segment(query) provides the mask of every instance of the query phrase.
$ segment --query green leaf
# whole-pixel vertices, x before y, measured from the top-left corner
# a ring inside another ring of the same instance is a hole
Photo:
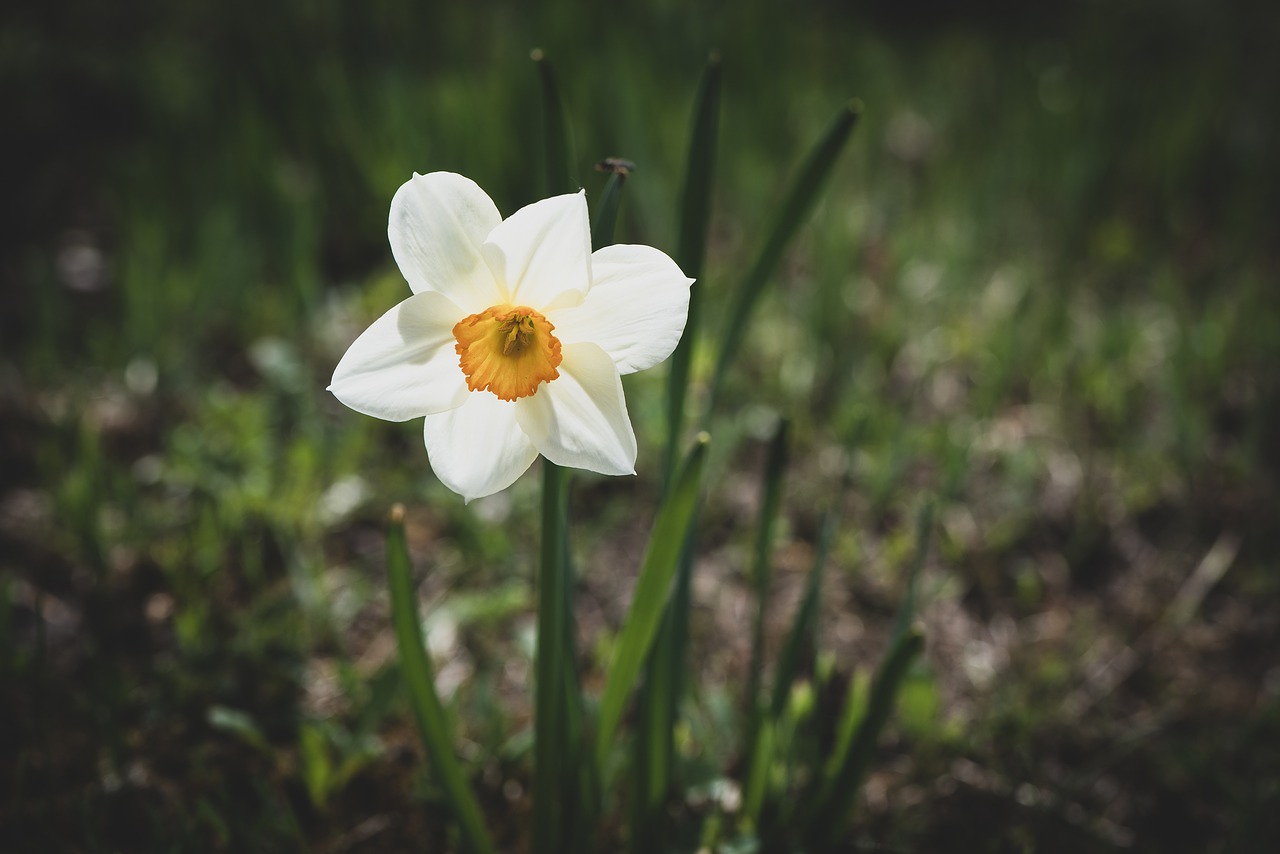
[[[632,782],[633,804],[631,848],[641,854],[665,848],[668,825],[665,804],[671,790],[674,767],[674,735],[678,703],[683,691],[687,664],[688,623],[691,604],[691,581],[697,534],[697,520],[700,514],[700,502],[696,502],[681,551],[673,587],[662,619],[646,660],[634,717],[636,734],[633,744]]]
[[[776,718],[783,712],[794,681],[801,670],[802,658],[807,654],[811,656],[815,646],[821,595],[821,589],[828,557],[839,517],[839,500],[829,509],[825,517],[814,562],[807,580],[805,592],[778,660],[770,707],[770,714]]]
[[[744,813],[751,821],[754,829],[758,831],[765,799],[768,776],[774,753],[774,722],[770,719],[762,721],[750,750],[754,759],[749,766],[744,789]]]
[[[917,514],[917,525],[916,548],[912,562],[907,572],[907,582],[903,600],[899,606],[891,639],[895,640],[907,632],[915,614],[916,606],[918,579],[928,554],[932,537],[934,508],[932,501],[927,501]]]
[[[495,850],[485,830],[482,814],[466,783],[454,752],[452,734],[445,711],[436,691],[434,673],[424,645],[403,524],[404,508],[396,504],[390,515],[387,538],[387,566],[392,615],[402,672],[416,723],[430,762],[460,828],[464,847],[475,854],[490,854]]]
[[[535,49],[530,56],[538,68],[543,98],[543,140],[545,196],[574,192],[577,188],[571,177],[572,146],[565,109],[555,71],[550,61],[541,49]]]
[[[303,779],[311,802],[317,809],[323,809],[332,786],[331,782],[334,772],[327,741],[319,725],[313,722],[304,722],[301,726],[299,736],[299,757],[301,762]]]
[[[632,788],[633,795],[632,848],[637,851],[656,850],[664,845],[663,805],[672,781],[673,731],[685,670],[694,540],[692,532],[683,542],[674,588],[644,667],[643,686],[637,703]],[[720,66],[717,54],[709,58],[697,92],[680,212],[679,241],[675,258],[685,275],[700,280],[706,252],[719,115]],[[663,470],[664,492],[670,490],[675,473],[694,348],[700,324],[702,282],[696,280],[690,291],[690,300],[684,333],[671,358],[668,379],[667,438]]]
[[[700,330],[702,294],[705,286],[702,280],[709,226],[718,130],[720,90],[720,63],[718,55],[712,54],[708,60],[696,95],[690,141],[681,202],[679,239],[675,260],[685,274],[695,280],[690,290],[690,299],[684,332],[671,358],[668,379],[668,419],[664,480],[668,483],[673,475],[683,422],[695,343]]]
[[[209,707],[206,715],[208,724],[216,729],[232,733],[251,746],[266,753],[271,753],[270,744],[252,716],[241,710],[219,705]]]
[[[743,706],[747,716],[743,745],[744,765],[751,767],[751,757],[760,723],[760,704],[763,664],[764,630],[772,573],[772,556],[774,537],[781,499],[783,478],[787,461],[788,421],[779,419],[770,443],[762,481],[763,499],[757,524],[751,576],[756,602],[756,611],[752,629],[752,640],[747,685]]]
[[[893,641],[873,680],[865,711],[846,753],[832,764],[811,810],[800,822],[808,839],[810,850],[830,850],[830,843],[845,827],[853,810],[854,797],[865,779],[878,738],[892,711],[894,700],[911,664],[923,649],[923,635],[917,629],[909,629]]]
[[[867,709],[870,675],[863,671],[851,674],[836,730],[836,742],[835,749],[825,767],[826,785],[831,787],[840,771],[847,762],[859,724],[864,720]]]
[[[825,135],[808,157],[800,174],[781,207],[778,218],[755,263],[738,293],[722,336],[709,396],[708,411],[712,408],[727,369],[741,345],[750,316],[791,239],[807,218],[831,172],[840,152],[855,126],[861,111],[861,103],[853,100],[841,110]]]
[[[617,169],[610,174],[597,207],[596,215],[592,223],[592,248],[597,249],[613,244],[617,218],[622,193],[628,174],[625,169]]]
[[[858,699],[853,692],[853,685],[843,714],[842,727],[857,723],[856,732],[850,739],[842,733],[811,808],[800,822],[816,850],[823,850],[847,823],[855,795],[865,779],[875,746],[911,664],[923,649],[923,635],[913,625],[918,577],[928,553],[932,532],[933,506],[930,501],[922,507],[917,518],[916,552],[908,569],[907,589],[898,610],[888,649],[873,679],[865,702]],[[853,707],[855,701],[865,709]]]
[[[698,437],[658,514],[637,581],[631,606],[615,647],[601,703],[596,739],[596,763],[602,774],[627,698],[635,687],[640,668],[658,629],[697,501],[709,438],[705,433]]]
[[[636,732],[633,744],[631,850],[643,854],[665,848],[667,825],[664,809],[671,785],[674,750],[673,737],[675,714],[682,678],[681,665],[684,660],[682,638],[674,621],[674,616],[687,610],[689,604],[680,602],[682,592],[687,601],[688,589],[683,583],[686,549],[680,556],[680,566],[665,613],[645,661],[643,680],[634,715]]]

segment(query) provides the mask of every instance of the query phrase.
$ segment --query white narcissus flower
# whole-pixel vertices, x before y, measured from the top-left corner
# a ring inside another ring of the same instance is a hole
[[[612,475],[633,474],[637,448],[619,377],[656,365],[672,353],[685,327],[691,281],[664,252],[643,245],[612,245],[592,252],[584,192],[545,199],[521,209],[504,221],[493,202],[473,181],[454,173],[414,174],[392,198],[388,235],[393,254],[413,294],[374,322],[350,347],[337,366],[329,390],[349,408],[385,420],[402,421],[425,415],[424,438],[432,468],[444,484],[468,500],[496,493],[513,483],[540,454],[557,464]]]

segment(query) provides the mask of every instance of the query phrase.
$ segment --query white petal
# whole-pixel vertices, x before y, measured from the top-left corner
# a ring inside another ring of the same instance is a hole
[[[450,411],[428,416],[424,423],[424,439],[431,465],[437,477],[450,489],[462,495],[466,501],[492,494],[509,486],[530,466],[538,453],[533,444],[518,426],[514,403],[502,401],[488,392],[469,393],[462,406]]]
[[[358,412],[391,421],[401,421],[451,409],[461,404],[467,389],[456,351],[452,328],[463,313],[450,300],[436,293],[425,292],[409,297],[381,316],[351,345],[336,367],[329,390],[343,403]]]
[[[505,287],[509,302],[543,311],[555,305],[576,304],[590,287],[590,263],[591,244],[585,193],[581,192],[549,198],[522,208],[495,228],[484,243],[482,251],[501,287]]]
[[[500,301],[500,293],[487,264],[483,260],[480,247],[493,229],[501,223],[501,216],[491,199],[470,179],[453,173],[436,172],[425,175],[416,175],[398,189],[392,201],[388,229],[388,238],[397,264],[414,292],[436,291],[450,298],[468,314],[477,313]]]
[[[558,378],[538,388],[534,395],[516,400],[516,414],[520,425],[541,454],[558,465],[589,470],[608,475],[633,474],[637,451],[636,439],[628,416],[620,378],[611,358],[598,346],[588,342],[562,348],[563,359]]]
[[[598,344],[612,357],[621,375],[646,369],[663,361],[673,352],[683,332],[687,318],[691,280],[685,276],[672,259],[658,249],[641,245],[613,245],[596,251],[591,257],[593,283],[583,302],[578,306],[556,310],[548,318],[556,327],[555,334],[564,345],[587,341]]]

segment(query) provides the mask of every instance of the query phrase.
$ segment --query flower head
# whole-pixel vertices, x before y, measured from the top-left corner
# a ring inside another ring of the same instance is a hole
[[[494,203],[475,183],[460,175],[441,172],[413,176],[393,197],[388,232],[392,252],[413,294],[379,318],[352,344],[336,368],[329,390],[350,409],[395,422],[425,416],[424,440],[432,468],[443,483],[469,500],[502,490],[515,481],[540,454],[557,464],[613,475],[633,474],[637,448],[619,377],[658,364],[674,350],[686,324],[690,281],[667,255],[647,245],[614,245],[592,252],[584,192],[557,196],[526,206],[503,221]]]

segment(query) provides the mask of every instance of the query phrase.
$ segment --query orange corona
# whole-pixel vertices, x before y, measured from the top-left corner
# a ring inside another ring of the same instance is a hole
[[[558,367],[562,361],[560,341],[553,335],[554,326],[540,313],[525,306],[498,305],[463,319],[452,328],[457,343],[455,349],[460,358],[460,365],[471,391],[489,391],[506,402],[534,394],[540,383],[552,381],[559,376]]]

